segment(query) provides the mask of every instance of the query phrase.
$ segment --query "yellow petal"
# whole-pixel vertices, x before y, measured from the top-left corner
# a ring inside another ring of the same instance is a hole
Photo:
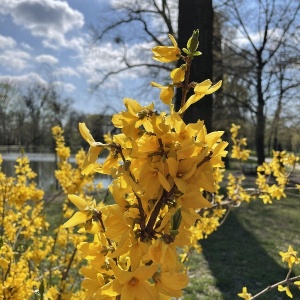
[[[181,114],[187,110],[190,106],[198,101],[206,95],[204,94],[195,94],[189,97],[189,98],[184,105],[178,112],[180,114]]]
[[[186,181],[182,179],[175,177],[174,180],[177,187],[181,192],[186,193],[187,185]]]
[[[161,273],[161,282],[168,288],[174,290],[180,290],[184,288],[188,283],[189,281],[187,275],[182,273],[171,273],[167,272],[165,273]]]
[[[186,102],[184,106],[179,110],[179,114],[181,114],[191,105],[195,103],[205,96],[214,92],[220,88],[222,84],[222,81],[220,81],[216,84],[212,86],[210,85],[212,84],[210,80],[208,79],[196,85],[194,89],[195,94],[190,97],[189,98]]]
[[[164,104],[170,105],[174,96],[174,88],[172,87],[165,87],[161,90],[160,97],[160,98]]]
[[[209,91],[206,91],[206,94],[210,94],[216,91],[221,87],[222,83],[221,79],[218,83],[212,86],[207,90]]]
[[[187,68],[183,67],[186,65],[184,65],[178,68],[173,69],[170,74],[170,76],[172,80],[174,83],[183,82],[185,77],[185,69]]]
[[[98,146],[91,146],[89,149],[88,153],[86,154],[85,159],[82,166],[82,173],[83,175],[87,175],[94,169],[94,165],[100,154],[104,149],[104,147]]]
[[[170,191],[171,187],[169,183],[165,177],[161,172],[157,172],[160,184],[161,184],[166,191]]]
[[[177,41],[176,40],[173,35],[169,34],[168,35],[168,36],[170,39],[174,47],[178,47]]]
[[[85,200],[80,197],[76,195],[68,195],[68,199],[80,210],[84,210],[88,205],[88,204]]]
[[[206,134],[205,140],[208,146],[208,147],[212,147],[219,139],[222,135],[223,135],[224,131],[214,131],[216,132],[212,132],[207,135]]]
[[[101,295],[113,297],[115,297],[111,299],[115,299],[116,296],[120,295],[122,290],[122,286],[119,282],[118,280],[113,280],[108,283],[101,288]],[[100,297],[99,299],[101,299]],[[104,299],[106,299],[105,297]]]
[[[87,218],[87,212],[76,212],[67,222],[63,224],[63,227],[67,228],[76,226],[77,225],[83,223],[85,223]]]
[[[206,93],[208,89],[209,89],[212,84],[211,80],[207,79],[202,82],[197,84],[194,89],[194,92],[198,94],[202,93]]]
[[[197,189],[198,190],[193,190],[186,193],[181,196],[182,202],[182,206],[186,208],[191,208],[198,209],[207,207],[211,207],[213,205],[205,198],[204,197],[201,192]]]
[[[158,83],[154,82],[150,82],[150,84],[154,87],[160,88],[160,89],[164,88],[164,86]]]
[[[130,114],[135,115],[140,111],[142,110],[142,106],[138,103],[139,102],[135,100],[130,98],[124,98],[123,101],[127,109]]]
[[[91,145],[95,143],[95,141],[90,132],[85,123],[79,123],[79,130],[83,138]]]
[[[167,159],[167,163],[169,168],[169,173],[172,177],[176,177],[177,172],[179,163],[177,160],[172,157],[170,157]]]
[[[158,266],[153,264],[149,266],[141,266],[138,268],[133,272],[133,276],[139,279],[140,280],[146,280],[151,278],[156,271],[157,271],[158,267]]]
[[[127,284],[132,278],[133,277],[133,273],[132,272],[123,270],[118,266],[116,264],[112,259],[109,259],[109,262],[112,269],[116,278],[118,279],[121,285]]]
[[[131,284],[126,285],[122,288],[121,299],[124,300],[142,299],[143,300],[154,300],[159,299],[158,293],[154,286],[146,282],[138,282],[133,286],[129,285]]]

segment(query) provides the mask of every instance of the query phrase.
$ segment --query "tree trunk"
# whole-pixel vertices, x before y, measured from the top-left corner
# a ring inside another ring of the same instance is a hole
[[[207,79],[213,79],[213,53],[212,49],[213,37],[213,13],[212,0],[188,0],[190,1],[183,0],[179,0],[178,34],[178,43],[180,48],[186,47],[186,43],[193,32],[193,30],[199,29],[199,46],[198,50],[202,52],[201,56],[195,58],[192,64],[190,81],[201,82]],[[196,122],[200,119],[204,121],[208,131],[212,131],[212,122],[213,104],[212,95],[208,95],[186,110],[184,117],[186,123]],[[181,100],[181,89],[178,89],[176,96],[176,108],[179,108]]]
[[[257,121],[255,129],[255,143],[256,147],[257,161],[259,165],[263,163],[265,160],[264,146],[265,132],[265,116],[263,112],[263,106],[259,106],[256,115],[256,121]]]
[[[264,144],[265,136],[265,125],[266,117],[264,113],[265,102],[264,100],[262,88],[262,73],[263,65],[261,62],[261,56],[258,56],[258,60],[259,62],[257,70],[257,84],[256,88],[257,92],[257,100],[258,106],[257,104],[256,118],[255,139],[256,151],[257,157],[257,161],[259,165],[263,163],[265,160]]]

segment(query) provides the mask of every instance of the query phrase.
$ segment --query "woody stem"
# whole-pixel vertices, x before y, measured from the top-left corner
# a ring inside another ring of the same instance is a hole
[[[184,106],[185,102],[186,102],[187,94],[190,88],[189,84],[189,80],[191,68],[192,58],[186,57],[188,58],[185,58],[186,63],[185,80],[182,87],[182,95],[180,108]]]

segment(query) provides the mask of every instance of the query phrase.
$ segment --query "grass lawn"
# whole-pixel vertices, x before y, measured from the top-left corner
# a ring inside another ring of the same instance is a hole
[[[241,299],[236,295],[241,291],[243,286],[247,286],[249,292],[255,294],[266,287],[285,278],[287,273],[286,263],[282,263],[279,251],[286,251],[289,245],[300,252],[300,241],[299,237],[300,221],[300,199],[299,194],[275,202],[271,205],[265,205],[258,200],[249,204],[244,203],[239,207],[234,209],[224,224],[206,240],[200,241],[204,252],[200,255],[194,255],[190,264],[191,282],[184,295],[183,299],[190,300],[194,299],[211,300],[228,300]],[[258,298],[262,300],[276,300],[291,299],[284,293],[273,290]],[[300,293],[298,289],[291,288],[295,299],[300,299]],[[295,275],[300,275],[300,267],[295,268]]]

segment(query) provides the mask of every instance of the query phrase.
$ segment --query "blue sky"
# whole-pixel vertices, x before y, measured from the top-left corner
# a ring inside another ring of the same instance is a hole
[[[75,102],[73,107],[80,111],[87,112],[98,112],[107,105],[114,106],[114,103],[120,103],[123,98],[117,98],[118,90],[120,95],[125,96],[124,85],[128,86],[135,81],[135,75],[124,74],[109,80],[101,87],[102,92],[100,96],[88,92],[90,85],[99,81],[99,70],[112,69],[115,63],[119,66],[117,49],[110,42],[104,43],[99,46],[93,46],[89,28],[91,24],[99,23],[99,17],[110,1],[104,0],[1,0],[0,11],[0,80],[28,82],[42,82],[53,81],[58,85],[64,96],[73,98]]]

